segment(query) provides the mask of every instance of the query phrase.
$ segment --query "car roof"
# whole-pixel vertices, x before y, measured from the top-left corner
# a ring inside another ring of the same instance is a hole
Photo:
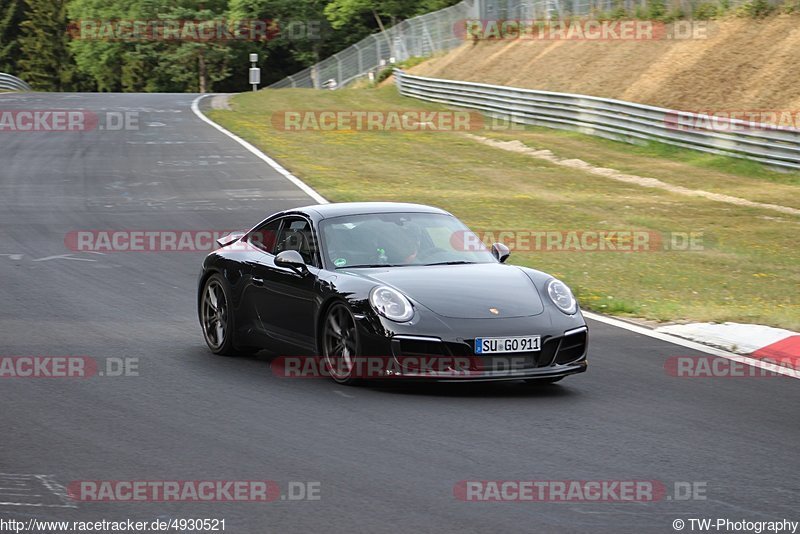
[[[349,215],[380,213],[430,213],[450,215],[447,211],[434,207],[420,204],[408,203],[386,202],[352,202],[348,203],[336,203],[312,205],[296,208],[282,213],[300,212],[310,214],[309,212],[315,212],[319,219],[323,219]]]

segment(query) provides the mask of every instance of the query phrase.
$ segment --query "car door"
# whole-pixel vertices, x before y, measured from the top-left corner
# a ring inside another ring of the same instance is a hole
[[[269,264],[272,260],[281,220],[277,219],[263,224],[252,230],[245,236],[244,241],[247,245],[247,258],[244,262],[245,267],[243,271],[244,284],[241,295],[242,300],[237,315],[237,329],[242,337],[248,340],[253,345],[272,349],[276,348],[274,341],[266,330],[259,314],[259,301],[264,298],[261,274],[254,276],[255,270],[260,272],[262,264]]]
[[[263,253],[260,261],[252,265],[251,277],[253,303],[262,328],[266,335],[277,342],[281,349],[301,349],[302,352],[310,354],[315,350],[315,335],[314,312],[319,261],[312,226],[309,220],[303,217],[294,215],[282,218],[271,254],[262,248]],[[302,272],[292,269],[275,265],[275,256],[285,250],[295,250],[300,253],[307,265],[307,270]]]

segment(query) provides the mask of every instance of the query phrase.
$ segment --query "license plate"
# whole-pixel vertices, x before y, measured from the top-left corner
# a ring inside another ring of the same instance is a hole
[[[540,336],[525,336],[521,337],[497,337],[475,338],[475,354],[492,354],[522,352],[532,352],[540,350]]]

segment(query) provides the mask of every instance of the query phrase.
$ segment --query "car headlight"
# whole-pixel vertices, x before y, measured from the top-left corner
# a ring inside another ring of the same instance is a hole
[[[557,279],[551,279],[547,285],[547,291],[550,298],[555,305],[563,312],[570,315],[576,313],[577,309],[577,302],[568,286],[559,280]]]
[[[412,318],[414,313],[413,308],[409,300],[401,293],[396,290],[386,286],[378,286],[371,291],[370,296],[370,302],[374,309],[381,315],[393,321],[400,322],[404,322],[408,321]]]

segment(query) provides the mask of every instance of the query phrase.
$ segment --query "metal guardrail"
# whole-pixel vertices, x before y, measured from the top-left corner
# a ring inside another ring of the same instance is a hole
[[[413,57],[424,57],[454,49],[465,42],[465,23],[469,20],[537,20],[541,21],[560,20],[572,17],[599,17],[621,7],[629,13],[646,10],[651,0],[463,0],[452,6],[405,20],[381,33],[374,34],[320,62],[270,85],[269,88],[297,87],[302,88],[340,88],[352,81],[371,73],[376,74],[391,63],[390,59],[400,62]],[[665,0],[665,7],[669,10],[676,10],[689,16],[705,0]],[[723,0],[731,8],[751,0]],[[772,4],[780,0],[766,0]]]
[[[30,91],[32,90],[30,86],[22,80],[12,75],[0,73],[0,90],[15,91]]]
[[[464,0],[457,4],[441,10],[408,19],[387,29],[386,32],[373,34],[330,57],[301,71],[272,84],[268,88],[340,88],[350,82],[371,72],[375,74],[380,70],[389,66],[392,60],[398,62],[417,56],[428,56],[440,51],[450,50],[465,42],[454,30],[455,21],[479,17],[477,9],[479,0]]]
[[[800,169],[800,130],[673,110],[623,101],[582,95],[552,92],[460,81],[414,76],[396,68],[395,74],[398,90],[402,95],[454,106],[479,110],[487,115],[517,123],[577,131],[587,134],[635,143],[650,140],[710,153],[743,158],[786,169]]]

